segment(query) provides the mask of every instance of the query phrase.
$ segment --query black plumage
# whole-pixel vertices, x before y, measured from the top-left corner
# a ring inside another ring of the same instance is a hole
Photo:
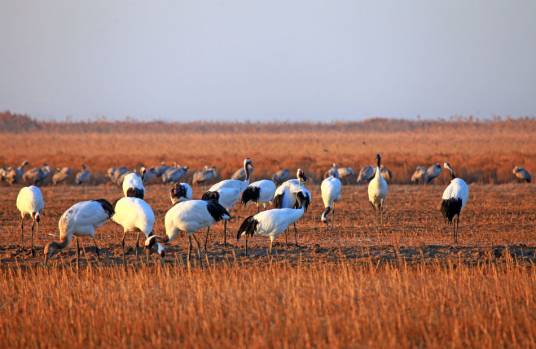
[[[115,212],[114,207],[110,202],[104,199],[97,199],[93,201],[95,201],[100,203],[104,211],[107,213],[108,217],[112,217],[113,216]]]
[[[216,203],[219,199],[219,193],[215,191],[206,191],[202,196],[202,200],[207,201],[216,201]]]
[[[221,221],[224,217],[225,216],[230,217],[230,215],[228,211],[221,205],[216,201],[212,200],[208,200],[207,205],[207,209],[209,213],[216,222]]]
[[[254,202],[258,202],[260,195],[260,187],[258,187],[248,186],[244,191],[242,194],[241,200],[244,205],[245,205],[250,201]]]
[[[177,184],[176,186],[170,189],[170,193],[173,198],[175,198],[179,199],[187,196],[187,191],[184,185],[180,184]]]
[[[462,206],[462,199],[460,198],[449,198],[451,199],[442,200],[441,207],[441,211],[444,217],[451,223],[453,219],[455,216],[460,214]]]
[[[144,198],[144,191],[143,189],[135,188],[128,188],[127,191],[127,197],[134,197],[142,199]]]
[[[278,194],[274,196],[273,203],[274,208],[282,208],[283,202],[283,200],[284,194]]]
[[[253,236],[257,227],[259,223],[254,217],[255,216],[248,216],[242,223],[237,233],[237,239],[238,241],[243,233],[247,236]]]

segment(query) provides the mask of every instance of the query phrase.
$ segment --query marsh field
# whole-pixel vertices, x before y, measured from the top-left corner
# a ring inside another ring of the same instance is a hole
[[[258,348],[471,347],[536,347],[536,186],[515,182],[511,172],[515,164],[536,171],[536,120],[525,119],[482,122],[470,120],[424,122],[374,120],[360,123],[319,124],[228,124],[48,123],[5,123],[0,136],[3,146],[1,164],[17,164],[26,158],[31,164],[78,167],[85,162],[97,176],[111,166],[154,166],[163,161],[175,161],[195,169],[207,164],[216,166],[224,179],[240,167],[243,157],[250,157],[255,165],[254,179],[268,177],[279,168],[304,168],[311,177],[312,204],[297,226],[299,247],[294,245],[294,232],[277,239],[272,259],[267,254],[268,239],[252,237],[249,256],[244,256],[243,241],[235,238],[240,221],[257,211],[255,205],[237,206],[228,227],[230,246],[224,248],[221,222],[212,227],[206,254],[186,265],[187,237],[174,240],[164,261],[154,254],[147,260],[142,249],[136,258],[134,233],[127,236],[127,266],[122,266],[121,227],[110,222],[98,229],[99,257],[90,241],[82,240],[81,266],[76,266],[73,246],[53,258],[46,268],[43,264],[43,246],[58,237],[58,217],[76,201],[99,198],[113,200],[122,195],[120,187],[98,180],[87,186],[62,185],[42,187],[46,206],[36,240],[36,257],[20,247],[19,216],[14,202],[21,185],[0,185],[0,348],[127,347]],[[376,153],[381,151],[385,165],[393,171],[383,226],[379,226],[367,199],[366,185],[344,185],[341,201],[336,205],[334,224],[327,227],[319,221],[322,208],[319,183],[323,173],[333,162],[356,169],[373,162]],[[411,185],[408,180],[416,166],[448,161],[470,185],[470,200],[462,214],[460,239],[456,245],[438,209],[442,193],[449,178],[445,170],[433,185]],[[167,185],[148,185],[146,199],[157,216],[155,234],[163,234],[163,216],[171,206]],[[206,187],[194,187],[194,198],[199,198]],[[24,244],[29,244],[29,223]]]

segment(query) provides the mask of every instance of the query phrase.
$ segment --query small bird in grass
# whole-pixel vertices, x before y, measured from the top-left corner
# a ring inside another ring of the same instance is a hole
[[[387,182],[381,174],[381,154],[376,155],[377,164],[374,177],[369,183],[368,188],[368,195],[369,201],[376,212],[379,213],[380,219],[380,224],[383,225],[383,215],[384,205],[388,192],[388,186]]]
[[[245,254],[248,255],[248,236],[252,236],[256,235],[265,236],[270,238],[270,243],[268,252],[271,257],[272,253],[272,249],[273,241],[287,229],[289,225],[294,223],[303,216],[306,203],[308,199],[302,191],[291,194],[296,197],[298,208],[283,208],[266,210],[246,218],[242,223],[237,233],[237,239],[238,241],[244,234],[246,238],[245,249]]]
[[[114,209],[111,203],[104,199],[96,199],[98,200],[84,201],[77,203],[64,212],[60,218],[58,223],[60,240],[48,243],[45,247],[44,251],[45,257],[45,264],[47,264],[48,260],[64,248],[68,247],[74,236],[76,236],[77,254],[77,264],[79,267],[80,255],[79,237],[84,236],[90,236],[93,240],[95,245],[97,256],[100,252],[95,240],[95,235],[96,229],[106,223],[114,215]]]
[[[442,214],[449,224],[453,224],[453,238],[455,243],[457,242],[459,234],[459,224],[461,212],[467,203],[469,198],[469,188],[464,180],[456,177],[456,173],[448,162],[444,162],[444,168],[450,172],[451,177],[451,181],[443,193],[442,197],[441,210]]]
[[[31,233],[31,249],[32,257],[35,253],[34,248],[34,226],[36,235],[38,233],[41,214],[45,206],[43,196],[41,190],[36,186],[31,185],[31,186],[21,188],[16,199],[16,206],[20,213],[21,247],[23,246],[24,234],[24,219],[26,216],[30,216],[32,220]]]
[[[522,167],[515,166],[512,172],[517,179],[518,181],[523,182],[530,183],[532,178],[531,174],[524,168]]]

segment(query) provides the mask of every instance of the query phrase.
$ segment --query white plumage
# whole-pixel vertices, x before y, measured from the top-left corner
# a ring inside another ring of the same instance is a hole
[[[342,184],[338,177],[337,179],[338,173],[336,172],[331,175],[322,181],[321,188],[321,194],[323,202],[325,209],[321,216],[321,221],[328,224],[328,214],[334,210],[334,203],[340,199],[342,188]]]
[[[147,239],[152,235],[155,218],[153,210],[144,200],[133,197],[124,197],[117,201],[114,208],[115,212],[112,218],[113,221],[123,227],[124,232],[122,240],[123,257],[123,261],[125,264],[125,237],[127,232],[137,232],[136,249],[136,256],[138,255],[139,237],[140,232],[144,234]]]
[[[453,225],[453,234],[454,242],[456,242],[459,234],[459,224],[461,211],[467,204],[469,197],[469,188],[463,179],[457,178],[453,169],[449,163],[445,161],[444,166],[451,173],[451,181],[443,193],[441,207],[442,214],[449,223],[453,223],[454,218],[456,218]]]
[[[297,192],[299,193],[294,193],[298,201],[298,208],[284,208],[267,210],[256,214],[245,219],[241,225],[237,233],[237,240],[244,234],[246,237],[246,256],[247,254],[247,235],[251,236],[256,235],[268,237],[270,238],[269,254],[271,254],[272,246],[274,239],[285,231],[286,231],[290,224],[294,223],[302,217],[304,213],[305,204],[307,199],[303,192]]]
[[[43,196],[41,190],[36,186],[31,185],[31,186],[21,188],[16,199],[16,206],[19,211],[21,216],[20,220],[21,238],[21,246],[23,245],[24,231],[24,219],[26,216],[30,216],[32,220],[32,226],[31,230],[32,232],[31,249],[33,255],[34,253],[34,227],[36,226],[35,234],[37,234],[40,220],[40,216],[45,206]]]
[[[123,192],[125,197],[136,197],[142,199],[144,198],[145,191],[144,187],[143,180],[137,173],[132,172],[125,175],[123,180],[122,187]]]
[[[263,204],[263,207],[266,207],[266,204],[272,202],[275,193],[276,187],[275,183],[272,180],[264,179],[252,183],[246,188],[242,194],[242,202],[245,206],[249,201],[255,202],[257,205],[257,209],[259,206],[259,204]]]
[[[369,182],[368,189],[368,195],[369,201],[376,211],[379,212],[380,218],[380,223],[383,224],[383,211],[384,203],[386,199],[388,192],[388,186],[387,182],[381,174],[381,158],[380,154],[376,154],[377,161],[377,165],[374,178]]]
[[[84,201],[77,203],[64,212],[60,218],[58,224],[60,235],[60,241],[47,244],[45,248],[45,264],[48,259],[61,250],[69,245],[72,240],[73,236],[81,237],[82,236],[88,236],[94,239],[96,229],[104,224],[113,216],[114,212],[113,206],[107,201],[103,199],[97,199],[99,200]],[[77,257],[79,258],[78,239],[77,240]]]
[[[297,171],[297,178],[288,180],[283,183],[276,189],[274,197],[274,206],[277,208],[295,208],[297,202],[296,193],[302,191],[308,200],[306,204],[306,209],[312,198],[310,191],[304,185],[307,179],[303,170],[299,169]]]
[[[145,244],[149,249],[153,246],[155,242],[161,241],[166,243],[174,240],[178,235],[182,231],[187,233],[189,238],[189,244],[188,261],[191,253],[191,238],[194,237],[198,247],[198,253],[200,253],[200,245],[198,240],[193,234],[201,229],[209,227],[218,221],[231,219],[226,209],[215,201],[195,200],[190,200],[178,203],[168,210],[165,216],[165,227],[166,237],[162,240],[158,237],[153,235],[146,240]],[[164,253],[163,247],[159,252],[163,257]]]

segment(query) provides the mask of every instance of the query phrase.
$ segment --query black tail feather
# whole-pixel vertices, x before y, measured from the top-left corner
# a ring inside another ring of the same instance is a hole
[[[216,201],[212,200],[208,200],[207,203],[207,209],[209,213],[216,222],[220,221],[220,220],[224,219],[224,215],[225,216],[231,217],[228,211],[221,205]]]
[[[144,191],[143,189],[135,188],[128,188],[127,191],[127,197],[134,197],[142,199],[144,198]]]
[[[207,201],[216,201],[216,203],[219,199],[219,193],[215,191],[206,191],[202,196],[202,200]]]
[[[248,203],[250,201],[254,202],[258,202],[260,195],[260,189],[261,188],[257,187],[248,186],[244,191],[242,194],[241,200],[244,205]]]
[[[242,223],[240,227],[237,232],[237,240],[239,240],[242,234],[247,234],[245,235],[253,236],[259,222],[253,217],[255,216],[248,216]]]
[[[100,203],[103,209],[108,215],[110,217],[112,217],[113,216],[115,212],[114,207],[110,202],[105,199],[97,199],[93,201],[95,201]]]
[[[462,206],[462,200],[459,198],[449,198],[451,199],[443,200],[441,206],[441,211],[444,217],[450,222],[452,222],[452,220],[455,216],[460,214]]]
[[[273,203],[274,208],[282,208],[284,194],[278,194],[274,196]]]

